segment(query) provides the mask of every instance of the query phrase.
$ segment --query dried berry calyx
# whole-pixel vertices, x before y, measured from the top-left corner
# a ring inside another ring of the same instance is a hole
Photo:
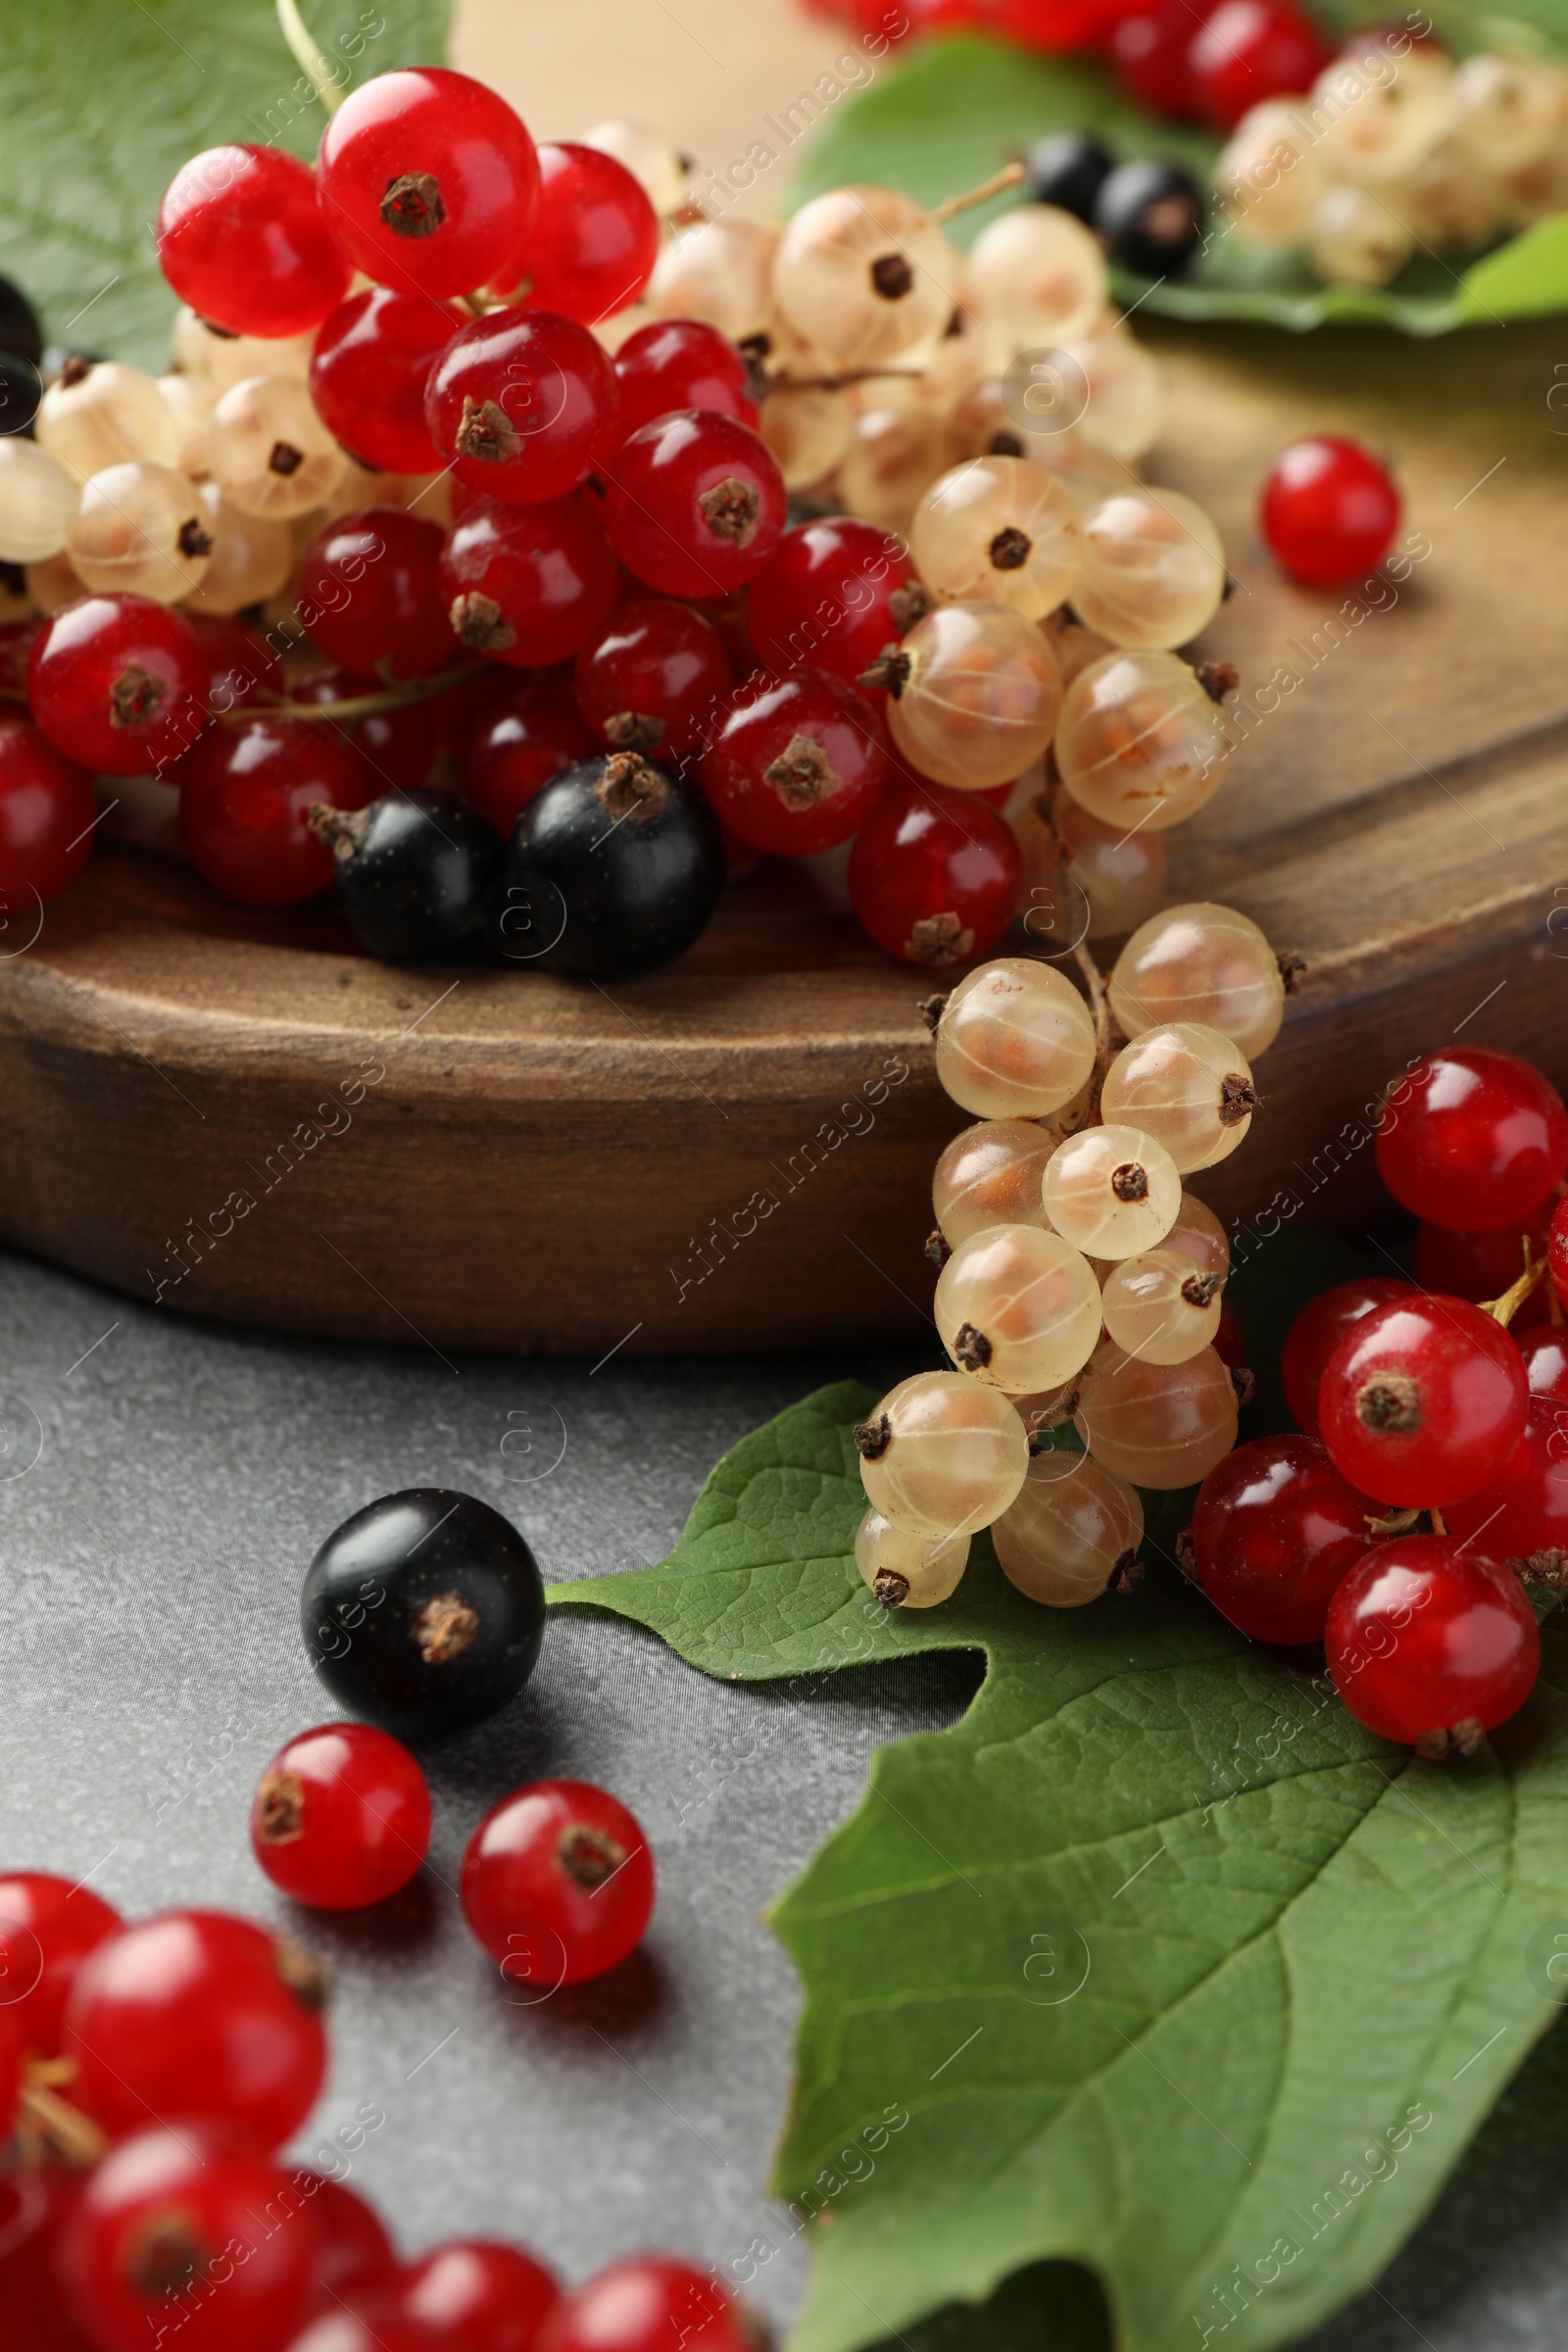
[[[579,1823],[570,1826],[563,1832],[558,1842],[558,1859],[562,1870],[579,1886],[591,1892],[606,1884],[626,1861],[626,1849],[605,1831]]]
[[[416,1616],[410,1632],[426,1665],[444,1665],[464,1656],[472,1645],[481,1627],[478,1612],[457,1592],[433,1595]]]
[[[514,460],[523,448],[522,436],[500,404],[490,399],[476,401],[471,394],[466,394],[455,439],[457,455],[483,463],[495,463]]]
[[[665,774],[635,752],[622,752],[610,757],[595,787],[595,796],[606,811],[618,822],[624,819],[639,823],[659,813],[668,799],[669,786]]]
[[[1259,1106],[1259,1099],[1250,1079],[1234,1072],[1225,1075],[1221,1080],[1218,1115],[1222,1126],[1236,1125],[1252,1114]]]
[[[443,224],[446,217],[438,180],[430,172],[416,171],[397,176],[388,185],[379,205],[381,220],[397,235],[416,240],[428,237]]]
[[[728,476],[699,495],[697,503],[707,524],[716,537],[742,548],[749,545],[755,534],[760,513],[760,496],[755,486],[734,476]]]
[[[1406,1375],[1396,1372],[1381,1372],[1363,1384],[1356,1396],[1354,1408],[1358,1419],[1368,1429],[1379,1433],[1407,1434],[1419,1428],[1421,1420],[1419,1394],[1414,1382]]]
[[[1016,525],[1009,524],[997,532],[989,544],[989,556],[992,566],[998,570],[1008,571],[1022,568],[1028,562],[1032,546],[1029,536]]]
[[[1146,1200],[1149,1196],[1150,1186],[1147,1172],[1140,1162],[1128,1162],[1120,1165],[1112,1171],[1109,1181],[1111,1190],[1116,1199],[1125,1203]]]
[[[856,1425],[852,1434],[858,1450],[863,1459],[873,1461],[881,1458],[891,1443],[892,1427],[890,1417],[885,1412],[875,1420]]]
[[[811,738],[797,734],[777,757],[762,770],[763,778],[788,808],[799,810],[815,806],[842,790],[842,781],[821,744]]]
[[[967,1322],[960,1325],[955,1336],[953,1347],[954,1357],[962,1369],[971,1373],[978,1373],[990,1365],[994,1351],[992,1343],[984,1333],[971,1323]]]
[[[493,599],[478,591],[466,591],[453,600],[449,616],[453,631],[462,642],[485,653],[497,654],[510,649],[516,641],[515,629]]]
[[[934,968],[941,968],[965,959],[973,953],[975,935],[972,928],[963,924],[956,912],[949,911],[918,918],[911,927],[904,952],[908,958]]]

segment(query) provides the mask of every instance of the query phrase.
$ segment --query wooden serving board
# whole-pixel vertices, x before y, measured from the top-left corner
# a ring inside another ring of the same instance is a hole
[[[263,918],[223,905],[170,852],[110,839],[26,950],[0,960],[0,1237],[167,1306],[277,1327],[419,1345],[586,1353],[857,1344],[927,1335],[930,1165],[962,1117],[935,1087],[915,973],[879,956],[818,874],[779,866],[733,885],[709,934],[677,967],[608,991],[522,969],[396,970],[360,956],[328,908]],[[1237,904],[1309,965],[1279,1041],[1258,1067],[1264,1104],[1242,1151],[1197,1187],[1224,1215],[1357,1227],[1379,1199],[1366,1133],[1378,1088],[1412,1055],[1452,1036],[1520,1050],[1568,1086],[1568,444],[1548,404],[1562,332],[1518,326],[1420,345],[1369,333],[1151,332],[1171,374],[1170,429],[1148,469],[1216,514],[1238,585],[1204,643],[1241,671],[1247,740],[1215,804],[1172,840],[1171,896]],[[1313,429],[1351,431],[1396,457],[1420,560],[1356,599],[1289,587],[1260,549],[1251,513],[1259,476],[1281,443]]]

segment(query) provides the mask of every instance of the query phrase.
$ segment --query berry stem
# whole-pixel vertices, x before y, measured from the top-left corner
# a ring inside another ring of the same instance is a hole
[[[1528,1265],[1520,1278],[1496,1298],[1483,1303],[1482,1311],[1493,1316],[1505,1330],[1519,1308],[1538,1287],[1547,1273],[1547,1261],[1544,1257]]]
[[[1429,1506],[1429,1514],[1434,1534],[1446,1537],[1448,1532],[1440,1506]]]
[[[277,20],[284,41],[314,87],[328,115],[335,113],[345,95],[324,53],[319,49],[305,23],[296,0],[275,0]]]
[[[1102,974],[1087,944],[1080,942],[1072,950],[1073,957],[1084,979],[1095,1023],[1096,1054],[1091,1082],[1091,1098],[1096,1109],[1111,1054],[1111,1021],[1106,985]]]
[[[939,222],[944,222],[959,214],[987,201],[994,196],[1020,182],[1025,177],[1025,164],[1014,160],[969,192],[945,199],[933,209],[932,218]]]
[[[270,716],[288,719],[317,720],[354,719],[374,713],[398,709],[472,681],[476,672],[470,667],[401,682],[373,693],[329,702],[306,704],[258,696],[254,702],[215,715],[219,723],[239,724],[263,711]]]
[[[60,2085],[72,2080],[76,2072],[74,2060],[28,2057],[16,2110],[16,2132],[24,2162],[32,2168],[59,2161],[78,2170],[90,2170],[108,2152],[108,2136],[94,2120],[60,2095]]]

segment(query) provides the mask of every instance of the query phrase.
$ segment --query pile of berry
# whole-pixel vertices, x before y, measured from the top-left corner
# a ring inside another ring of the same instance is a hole
[[[1158,866],[1158,835],[1215,790],[1229,756],[1219,679],[1178,657],[1217,612],[1227,578],[1215,526],[1189,498],[1145,487],[1129,469],[1159,429],[1153,366],[1109,313],[1102,244],[1062,205],[1029,203],[991,222],[960,261],[942,224],[968,197],[928,210],[888,189],[843,189],[809,202],[784,226],[689,216],[666,236],[681,165],[661,143],[607,126],[604,145],[535,145],[510,106],[465,75],[421,68],[368,81],[332,114],[316,172],[274,149],[227,146],[194,158],[164,198],[158,250],[183,309],[171,374],[71,359],[38,402],[34,438],[0,439],[0,560],[20,564],[43,623],[18,617],[0,635],[0,690],[30,708],[0,730],[0,876],[52,897],[91,846],[89,772],[158,775],[178,786],[184,844],[207,881],[249,906],[283,906],[337,883],[345,914],[372,954],[412,960],[492,950],[592,977],[634,973],[670,959],[702,931],[731,863],[855,846],[848,887],[867,931],[893,954],[939,965],[986,952],[1015,913],[1049,751],[1072,808],[1051,839],[1054,864]]]
[[[304,1948],[240,1917],[196,1909],[127,1923],[87,1886],[25,1871],[0,1879],[0,2114],[15,2121],[0,2167],[0,2302],[7,2352],[139,2352],[171,2340],[195,2352],[660,2352],[676,2340],[712,2352],[752,2352],[756,2333],[710,2272],[660,2255],[619,2262],[569,2296],[531,2253],[494,2240],[453,2240],[404,2263],[373,2209],[344,2183],[349,2162],[330,2141],[303,2168],[277,2154],[307,2121],[327,2071],[323,1972]],[[298,1903],[340,1912],[384,1900],[408,1884],[425,1860],[433,1808],[423,1771],[391,1728],[429,1738],[482,1721],[521,1688],[539,1650],[544,1599],[531,1551],[509,1523],[475,1497],[418,1489],[381,1498],[337,1529],[312,1562],[301,1604],[307,1647],[324,1682],[359,1717],[296,1735],[266,1767],[251,1803],[251,1846],[266,1876]],[[639,1942],[654,1907],[654,1864],[639,1824],[610,1792],[571,1780],[516,1788],[490,1808],[469,1838],[458,1888],[464,1916],[514,1998],[542,1999],[613,1969]],[[384,2116],[370,2104],[335,2135],[352,2152]]]

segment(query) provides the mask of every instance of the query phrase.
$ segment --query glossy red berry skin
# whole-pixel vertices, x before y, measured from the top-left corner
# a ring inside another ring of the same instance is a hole
[[[138,1923],[99,1945],[82,1963],[67,2002],[62,2047],[79,2062],[73,2095],[115,2138],[144,2129],[151,2114],[164,2122],[200,2121],[245,2132],[261,2147],[275,2147],[300,2126],[319,2090],[326,2064],[319,1971],[304,1952],[240,1917],[212,1912],[170,1912]]]
[[[519,503],[561,497],[583,483],[618,439],[614,375],[610,359],[586,327],[557,314],[507,310],[473,319],[446,348],[431,369],[425,392],[425,420],[435,447],[463,483],[485,495]]]
[[[757,2339],[730,2297],[710,2273],[671,2257],[648,2254],[619,2261],[597,2275],[556,2308],[544,2332],[539,2352],[667,2352],[676,2344],[690,2352],[747,2352]]]
[[[1413,1256],[1415,1278],[1420,1287],[1478,1301],[1496,1299],[1520,1278],[1525,1268],[1524,1245],[1529,1244],[1532,1262],[1546,1254],[1552,1203],[1548,1202],[1524,1225],[1488,1233],[1461,1233],[1424,1222],[1418,1226]],[[1546,1321],[1549,1311],[1547,1285],[1539,1285],[1514,1310],[1508,1327],[1516,1336]]]
[[[568,687],[554,680],[527,680],[502,675],[488,682],[491,689],[473,713],[460,753],[461,790],[505,837],[523,807],[555,774],[595,753],[597,742]]]
[[[330,888],[333,878],[332,853],[308,827],[309,808],[319,803],[339,808],[363,808],[379,795],[379,786],[335,729],[328,724],[259,716],[212,731],[181,766],[179,822],[187,851],[202,877],[224,896],[251,906],[293,904]]]
[[[724,700],[733,684],[733,670],[722,639],[711,623],[690,607],[665,598],[642,597],[620,604],[576,657],[574,679],[579,707],[600,743],[618,749],[642,749],[661,760],[683,760],[699,748],[722,721]]]
[[[437,298],[374,286],[351,296],[328,316],[316,336],[309,375],[312,400],[332,436],[366,467],[412,475],[434,472],[443,462],[431,439],[424,412],[424,390],[431,368],[446,346],[468,321],[469,313]]]
[[[77,1972],[89,1953],[125,1924],[119,1913],[86,1886],[47,1873],[17,1872],[0,1878],[0,2023],[14,2027],[23,2046],[50,2058],[58,2053],[65,2005]],[[10,2106],[0,2101],[0,2114],[9,2117]]]
[[[440,592],[450,629],[473,652],[513,667],[548,666],[568,660],[605,624],[615,603],[620,575],[598,504],[590,493],[579,491],[561,498],[521,506],[490,497],[468,507],[446,540],[439,564]]]
[[[854,683],[909,625],[906,612],[901,619],[895,601],[914,583],[915,574],[901,541],[876,526],[851,516],[831,516],[808,522],[785,533],[768,564],[751,584],[747,612],[748,626],[760,661],[779,671],[807,662]]]
[[[1402,1536],[1379,1545],[1344,1577],[1330,1606],[1325,1641],[1328,1667],[1343,1702],[1358,1720],[1383,1738],[1407,1744],[1474,1723],[1489,1732],[1515,1713],[1529,1695],[1540,1670],[1541,1644],[1534,1613],[1514,1573],[1470,1545],[1435,1536]]]
[[[1375,566],[1388,552],[1401,516],[1403,500],[1386,468],[1360,445],[1342,437],[1324,435],[1298,441],[1280,453],[1265,478],[1259,502],[1259,529],[1279,564],[1298,580],[1314,585],[1333,585]]]
[[[383,662],[398,679],[441,669],[453,662],[457,649],[440,585],[439,565],[446,537],[439,526],[395,507],[372,507],[346,513],[326,524],[303,555],[298,571],[298,612],[316,645],[332,662],[361,674],[379,675]]]
[[[1446,1048],[1423,1057],[1390,1093],[1378,1129],[1375,1148],[1380,1176],[1397,1200],[1427,1222],[1478,1234],[1522,1226],[1547,1201],[1568,1168],[1568,1111],[1550,1082],[1518,1056],[1481,1048]]]
[[[1240,1320],[1228,1299],[1221,1299],[1220,1323],[1210,1344],[1219,1359],[1230,1369],[1237,1370],[1248,1368],[1248,1345]]]
[[[208,673],[205,701],[207,710],[216,716],[251,704],[263,696],[281,696],[284,692],[282,669],[277,655],[259,634],[231,616],[191,612],[185,615],[206,661]]]
[[[43,904],[56,897],[84,865],[91,852],[97,806],[91,778],[86,768],[62,754],[39,729],[22,716],[0,716],[0,900],[7,902],[0,909],[15,919],[22,912],[12,894],[34,893]]]
[[[622,438],[675,410],[704,410],[728,415],[755,429],[759,416],[745,360],[739,350],[712,325],[694,318],[660,319],[638,329],[619,347],[614,362]]]
[[[701,757],[701,782],[713,808],[728,831],[766,854],[809,855],[848,840],[864,823],[884,790],[890,767],[879,721],[861,696],[827,672],[801,668],[780,677],[758,671],[734,688]]]
[[[1414,1287],[1400,1278],[1375,1276],[1339,1283],[1310,1300],[1292,1324],[1281,1349],[1281,1374],[1290,1410],[1302,1433],[1315,1438],[1319,1434],[1318,1394],[1324,1366],[1351,1326],[1378,1307],[1408,1298]]]
[[[1188,65],[1188,50],[1207,12],[1204,6],[1189,7],[1181,0],[1154,0],[1154,4],[1122,19],[1110,33],[1109,52],[1118,78],[1126,92],[1148,110],[1179,120],[1197,115],[1198,103]]]
[[[351,270],[324,223],[318,204],[316,176],[307,165],[274,145],[234,144],[207,150],[185,163],[166,191],[157,220],[159,265],[175,293],[204,319],[232,333],[263,337],[291,337],[316,329],[348,293]]]
[[[0,2176],[0,2310],[6,2316],[8,2352],[95,2352],[68,2315],[59,2279],[58,2243],[63,2222],[80,2184],[80,2176],[56,2168],[18,2167]]]
[[[394,2283],[366,2293],[356,2292],[348,2304],[330,2308],[317,2316],[299,2334],[288,2339],[278,2352],[453,2352],[450,2344],[430,2328],[402,2309]]]
[[[387,1734],[367,1725],[346,1722],[296,1735],[269,1763],[253,1797],[250,1822],[251,1844],[258,1864],[275,1886],[299,1902],[332,1910],[360,1909],[393,1894],[416,1874],[428,1849],[432,1805],[424,1774],[409,1750]]]
[[[642,184],[618,160],[596,149],[567,141],[542,144],[538,152],[541,185],[539,207],[531,230],[498,290],[511,292],[506,276],[526,285],[529,308],[558,313],[590,325],[614,316],[641,297],[660,253],[660,222]]]
[[[1329,1357],[1319,1389],[1320,1435],[1338,1470],[1360,1491],[1398,1507],[1448,1506],[1479,1491],[1498,1474],[1524,1430],[1529,1391],[1517,1346],[1495,1320],[1468,1301],[1414,1293],[1407,1299],[1378,1307],[1355,1323]]]
[[[979,797],[919,779],[895,764],[893,779],[862,826],[850,856],[850,899],[861,926],[884,951],[923,970],[941,970],[988,954],[1005,932],[1016,908],[1022,873],[1017,839],[1004,817]]]
[[[391,2289],[398,2267],[396,2250],[381,2220],[368,2201],[342,2182],[303,2167],[292,2175],[293,2184],[308,2201],[317,2242],[312,2303],[321,2310],[335,2309],[340,2297],[369,2289]]]
[[[678,411],[642,428],[623,444],[606,468],[608,525],[617,554],[629,569],[658,592],[698,599],[720,598],[754,578],[769,561],[783,533],[788,500],[778,466],[759,435],[734,418],[704,411]]]
[[[432,2248],[401,2273],[397,2291],[402,2310],[437,2330],[449,2352],[531,2352],[546,2320],[561,2300],[561,2289],[552,2273],[520,2248],[494,2240],[456,2240]]]
[[[1534,1410],[1538,1403],[1568,1408],[1568,1324],[1548,1324],[1520,1335],[1518,1341]]]
[[[1381,1507],[1342,1479],[1320,1443],[1305,1437],[1276,1436],[1238,1446],[1204,1480],[1194,1510],[1191,1531],[1198,1584],[1222,1614],[1250,1639],[1280,1645],[1298,1645],[1321,1641],[1331,1598],[1341,1579],[1365,1554],[1372,1541],[1367,1519],[1381,1516]]]
[[[391,71],[359,85],[327,121],[316,171],[321,215],[336,243],[370,278],[401,291],[451,297],[486,286],[523,246],[538,206],[539,172],[533,142],[515,112],[488,86],[448,69],[424,67]]]
[[[372,799],[388,791],[415,791],[428,783],[440,744],[433,708],[440,697],[414,700],[399,708],[326,722],[327,730],[352,751]],[[332,667],[296,682],[291,693],[292,702],[318,705],[349,701],[378,693],[382,681]]]
[[[1297,96],[1309,90],[1322,68],[1330,62],[1331,52],[1312,23],[1284,0],[1220,0],[1192,37],[1186,58],[1189,82],[1200,110],[1216,129],[1229,132],[1251,107],[1273,98]]]
[[[507,1986],[527,1987],[541,1998],[557,1987],[595,1979],[619,1964],[639,1943],[654,1909],[655,1874],[652,1854],[636,1818],[608,1791],[580,1781],[541,1781],[514,1790],[492,1807],[475,1829],[465,1854],[460,1890],[465,1915],[475,1937],[498,1963]]]
[[[1449,1533],[1458,1539],[1476,1538],[1488,1554],[1509,1564],[1537,1553],[1568,1550],[1568,1411],[1558,1399],[1533,1397],[1523,1433],[1497,1477],[1473,1495],[1449,1507],[1446,1515]]]
[[[27,661],[26,693],[33,719],[55,748],[92,771],[118,775],[163,773],[190,748],[204,730],[208,665],[184,616],[150,599],[120,594],[86,597],[61,609],[38,629]]]
[[[256,2151],[216,2132],[182,2124],[179,2129],[145,2129],[113,2149],[85,2182],[62,2229],[57,2260],[68,2304],[99,2352],[138,2352],[165,2337],[188,2352],[275,2352],[307,2311],[317,2248],[309,2202],[291,2187],[287,2173]]]

